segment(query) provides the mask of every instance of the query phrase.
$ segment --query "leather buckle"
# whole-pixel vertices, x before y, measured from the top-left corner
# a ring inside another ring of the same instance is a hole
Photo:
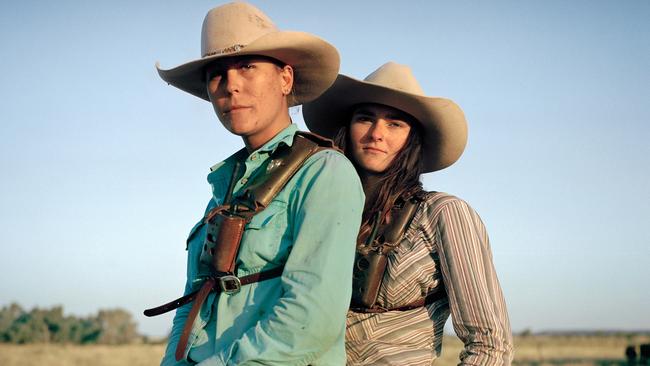
[[[219,284],[221,289],[223,293],[230,294],[235,294],[239,292],[241,288],[241,283],[239,278],[233,275],[226,275],[218,278]]]

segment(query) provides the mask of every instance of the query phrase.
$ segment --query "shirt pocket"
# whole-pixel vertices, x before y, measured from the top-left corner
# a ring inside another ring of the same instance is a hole
[[[196,237],[203,227],[204,225],[204,221],[202,218],[200,221],[196,223],[192,229],[190,231],[186,240],[186,249],[188,249],[192,240]]]
[[[245,272],[256,272],[266,267],[271,268],[275,267],[284,263],[288,254],[288,249],[283,243],[283,237],[288,233],[288,226],[287,203],[280,201],[272,201],[267,208],[255,215],[246,226],[242,241],[238,258],[238,265],[239,269]]]
[[[200,258],[205,237],[205,225],[202,218],[190,231],[186,241],[186,248],[188,251],[188,275],[193,287],[197,285],[196,279],[210,274],[210,268],[200,262]]]

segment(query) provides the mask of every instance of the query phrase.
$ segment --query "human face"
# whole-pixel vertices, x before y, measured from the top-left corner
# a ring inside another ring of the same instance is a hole
[[[407,141],[412,126],[409,121],[413,119],[407,114],[395,108],[377,104],[362,104],[354,110],[350,124],[349,135],[352,151],[352,156],[357,165],[366,173],[377,174],[385,172]]]
[[[258,56],[243,56],[220,59],[206,68],[207,89],[210,100],[219,119],[226,129],[232,133],[242,137],[249,150],[255,150],[271,139],[290,123],[286,96],[290,93],[293,81],[293,69],[290,65],[281,66],[266,57]]]

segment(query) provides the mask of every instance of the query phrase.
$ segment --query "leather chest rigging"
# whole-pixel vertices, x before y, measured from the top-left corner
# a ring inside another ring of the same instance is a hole
[[[236,166],[223,205],[216,207],[206,214],[204,221],[206,227],[206,238],[202,248],[200,261],[207,263],[211,273],[204,277],[200,289],[168,303],[144,311],[145,316],[156,316],[175,309],[193,301],[192,307],[187,317],[175,354],[177,362],[184,357],[193,323],[210,292],[233,294],[239,292],[241,286],[277,277],[283,273],[284,265],[279,267],[239,278],[236,274],[236,261],[246,224],[258,213],[265,209],[301,167],[309,157],[322,150],[335,148],[332,141],[310,133],[297,132],[291,147],[284,145],[278,147],[272,154],[264,174],[259,175],[238,197],[232,197],[234,183],[238,177]]]
[[[350,310],[357,312],[368,312],[373,313],[397,310],[401,311],[414,309],[433,302],[444,296],[444,291],[438,291],[410,304],[397,308],[389,309],[381,307],[377,302],[378,297],[387,266],[389,253],[398,247],[417,211],[423,199],[423,192],[418,192],[398,206],[391,210],[391,220],[388,224],[380,225],[378,216],[375,220],[370,236],[363,243],[358,243],[353,274],[353,290]]]

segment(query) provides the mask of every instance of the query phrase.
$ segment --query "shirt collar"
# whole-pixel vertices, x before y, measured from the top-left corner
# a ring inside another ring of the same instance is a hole
[[[233,166],[238,161],[243,161],[250,155],[254,153],[260,153],[271,154],[282,144],[292,147],[293,142],[293,138],[298,129],[296,124],[292,123],[282,130],[266,143],[258,149],[250,154],[247,151],[245,147],[230,156],[223,161],[214,165],[209,170],[213,172],[222,167],[227,166]]]
[[[290,147],[292,146],[294,136],[297,131],[297,126],[292,123],[277,134],[269,141],[253,153],[267,153],[271,154],[282,144],[286,145]]]

